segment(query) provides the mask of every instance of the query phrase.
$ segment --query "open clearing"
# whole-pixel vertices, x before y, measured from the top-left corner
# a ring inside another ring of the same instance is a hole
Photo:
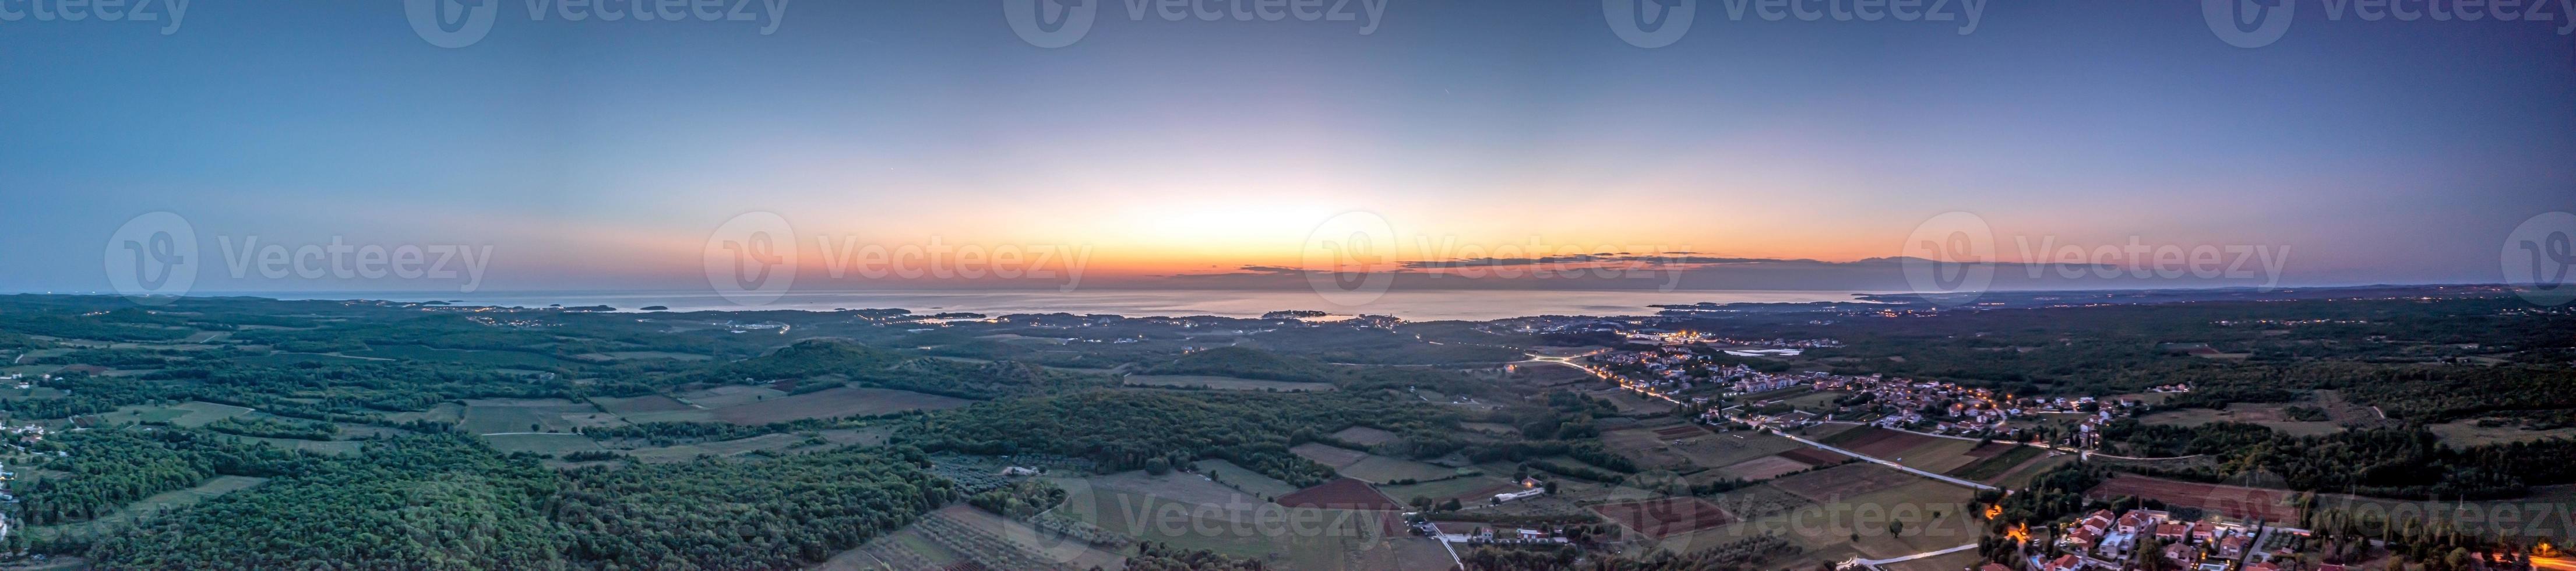
[[[1307,443],[1292,447],[1290,451],[1297,455],[1337,469],[1347,467],[1357,463],[1366,458],[1370,454],[1318,443]]]
[[[934,511],[929,518],[948,522],[972,532],[967,535],[978,534],[1007,541],[1010,547],[1023,551],[1035,561],[1056,563],[1069,570],[1124,567],[1125,557],[1098,549],[1078,541],[1056,539],[1050,534],[1042,533],[1025,524],[974,508],[960,505]],[[977,559],[993,570],[1022,568],[1008,560],[988,561]],[[942,527],[931,521],[934,530],[955,528]],[[971,557],[979,554],[969,553]]]
[[[1668,439],[1660,435],[1658,430],[1638,428],[1640,429],[1615,430],[1603,432],[1600,438],[1605,447],[1614,453],[1632,460],[1641,468],[1683,470],[1695,467],[1693,459],[1675,448]]]
[[[808,437],[801,434],[781,434],[763,435],[731,440],[617,450],[641,462],[673,462],[690,460],[703,455],[714,456],[733,456],[759,451],[792,451],[805,446]],[[885,441],[889,431],[882,428],[824,430],[815,435],[824,438],[825,444],[810,448],[814,450],[825,450],[853,444],[876,445]]]
[[[1943,473],[1980,460],[1986,456],[2003,452],[2002,445],[1992,445],[1982,452],[1978,452],[1979,445],[1977,441],[1933,437],[1914,446],[1881,458],[1899,462],[1903,465],[1933,473]]]
[[[591,397],[590,401],[609,413],[624,414],[683,410],[692,409],[689,405],[664,395],[647,395],[645,396],[621,398],[615,397]]]
[[[1201,387],[1218,390],[1299,392],[1336,390],[1336,386],[1330,383],[1263,380],[1207,375],[1128,375],[1123,383],[1130,386],[1167,387]]]
[[[1192,465],[1200,472],[1212,476],[1222,484],[1266,499],[1286,494],[1295,491],[1295,487],[1274,478],[1246,469],[1227,461],[1218,459],[1198,461]]]
[[[1763,457],[1737,464],[1724,467],[1718,470],[1738,478],[1750,481],[1766,480],[1802,470],[1808,469],[1812,465],[1777,455]]]
[[[2127,496],[2158,500],[2173,505],[2197,507],[2238,519],[2276,521],[2295,521],[2298,514],[2295,507],[2286,503],[2293,493],[2286,491],[2207,484],[2123,474],[2114,476],[2086,493],[2086,497],[2106,499]]]
[[[2463,447],[2558,438],[2576,438],[2576,428],[2563,428],[2547,430],[2526,430],[2513,427],[2509,424],[2494,427],[2480,426],[2477,420],[2463,420],[2453,422],[2431,425],[2427,427],[2445,443],[2454,446]]]
[[[1904,475],[1903,484],[1830,503],[1799,503],[1800,497],[1757,486],[1719,496],[1717,502],[1746,521],[1715,528],[1675,534],[1658,542],[1658,547],[1679,552],[1704,549],[1729,541],[1767,534],[1780,534],[1808,550],[1795,558],[1799,561],[1838,560],[1857,554],[1872,558],[1886,558],[1952,547],[1976,541],[1980,532],[1967,512],[1966,502],[1973,497],[1969,489],[1880,468],[1883,472]],[[1752,503],[1762,499],[1772,512],[1760,515],[1748,515],[1734,506]],[[1888,522],[1901,522],[1901,532],[1891,535]]]
[[[99,415],[99,420],[106,424],[132,423],[155,424],[167,424],[186,427],[199,427],[217,420],[239,416],[253,412],[249,408],[211,403],[191,401],[165,407],[127,406],[116,411]]]
[[[1733,431],[1678,441],[1671,444],[1672,451],[1688,459],[1693,466],[1712,468],[1738,464],[1755,459],[1795,450],[1808,449],[1805,445],[1774,435],[1744,431]]]
[[[1827,445],[1882,459],[1892,459],[1913,448],[1941,439],[1934,437],[1873,427],[1860,427],[1817,440]]]
[[[706,408],[719,408],[760,401],[787,395],[783,392],[764,385],[727,385],[686,392],[675,396],[682,402]]]
[[[1330,436],[1335,440],[1367,447],[1372,447],[1393,442],[1400,438],[1394,433],[1379,429],[1361,426],[1354,426],[1334,433]]]
[[[2231,403],[2225,410],[2193,408],[2157,412],[2140,418],[2141,422],[2148,424],[2182,426],[2196,426],[2218,422],[2239,422],[2257,424],[2294,436],[2313,436],[2330,434],[2343,429],[2334,421],[2299,421],[2291,419],[2282,404]]]
[[[1370,455],[1362,460],[1337,470],[1343,475],[1376,483],[1390,483],[1406,481],[1420,481],[1452,477],[1459,474],[1460,470],[1416,461],[1374,455]]]
[[[2034,461],[2046,455],[2047,450],[2038,447],[2001,444],[1990,444],[1989,446],[2010,448],[1996,453],[1990,453],[1982,458],[1943,473],[1947,475],[1973,481],[1990,482],[2003,476],[2023,464]]]
[[[1070,492],[1065,503],[1053,512],[1123,534],[1184,549],[1203,549],[1260,562],[1271,568],[1335,571],[1448,568],[1451,562],[1437,544],[1401,535],[1400,521],[1393,513],[1280,507],[1188,473],[1148,476],[1138,471],[1087,478],[1057,480]]]
[[[533,434],[493,434],[482,436],[493,449],[503,452],[528,452],[550,455],[560,455],[574,452],[603,450],[597,443],[582,435],[537,433]]]
[[[583,414],[597,412],[592,405],[560,399],[492,399],[468,401],[461,422],[462,428],[470,434],[487,434],[521,432],[569,432],[579,424],[565,418],[566,413]]]
[[[1638,533],[1658,539],[1681,533],[1724,526],[1738,520],[1719,506],[1697,498],[1678,497],[1635,502],[1590,506],[1593,511]]]
[[[269,479],[243,476],[218,476],[194,487],[153,495],[88,521],[57,525],[28,527],[25,532],[35,537],[52,538],[84,536],[98,530],[116,529],[131,524],[141,518],[158,514],[171,509],[193,505],[206,499],[259,485]]]
[[[810,418],[835,418],[849,416],[870,416],[914,410],[934,410],[961,407],[974,402],[965,399],[890,389],[838,387],[815,392],[771,398],[751,403],[721,408],[713,412],[715,419],[736,424],[754,425]]]
[[[1871,463],[1854,463],[1784,478],[1771,483],[1775,487],[1820,503],[1832,503],[1900,486],[1922,478],[1915,475]]]
[[[1480,476],[1462,477],[1416,484],[1382,487],[1381,491],[1391,498],[1407,502],[1416,497],[1428,498],[1435,503],[1455,498],[1465,505],[1475,505],[1489,502],[1494,494],[1523,490],[1523,486],[1501,477],[1480,474]]]

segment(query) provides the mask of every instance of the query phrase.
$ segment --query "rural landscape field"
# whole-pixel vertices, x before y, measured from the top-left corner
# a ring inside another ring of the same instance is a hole
[[[2576,103],[2576,0],[0,0],[0,571],[2576,571]]]
[[[470,567],[682,567],[864,569],[1288,569],[1765,568],[1853,565],[1912,571],[2106,557],[2087,518],[2108,511],[2151,510],[2159,520],[2244,534],[2282,551],[2234,564],[2327,560],[2368,567],[2406,565],[2431,545],[2540,551],[2568,536],[2567,368],[2546,361],[2570,350],[2566,315],[2494,313],[2502,299],[2456,292],[2426,303],[2404,290],[2353,290],[2365,299],[2285,299],[2101,306],[2014,299],[2014,307],[1877,321],[1878,308],[1834,303],[1766,316],[1658,316],[1441,322],[1041,315],[921,317],[899,310],[728,313],[209,299],[138,310],[115,298],[22,295],[0,300],[12,389],[0,388],[8,429],[9,547],[32,565],[94,567],[293,567],[319,562],[447,557]],[[2145,377],[2104,372],[2053,373],[2059,360],[2110,356],[2052,348],[1993,359],[1986,343],[2108,347]],[[2217,361],[2159,348],[2174,339],[2227,340],[2256,357]],[[2391,358],[2471,342],[2504,365]],[[2211,322],[2291,322],[2319,315],[2349,316],[2338,328],[2247,331]],[[397,517],[433,534],[385,542],[361,532]],[[1355,342],[1383,344],[1376,364],[1346,364],[1328,353]],[[513,530],[508,543],[455,551],[481,525]],[[1810,346],[1798,355],[1736,356],[1730,347]],[[2358,335],[2381,341],[2319,353],[2320,342]],[[2385,535],[2359,549],[2334,538]],[[759,536],[761,550],[725,549]]]

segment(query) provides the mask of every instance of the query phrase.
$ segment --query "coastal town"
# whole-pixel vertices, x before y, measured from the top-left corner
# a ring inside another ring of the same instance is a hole
[[[1757,428],[1797,427],[1824,422],[1854,423],[1947,436],[2021,441],[2034,440],[2075,449],[2098,448],[2102,427],[2116,420],[2135,416],[2146,407],[2140,400],[2085,396],[2036,397],[2011,395],[1945,381],[1910,379],[1875,374],[1847,375],[1762,360],[1797,355],[1802,349],[1843,346],[1834,339],[1735,339],[1682,331],[1667,331],[1596,320],[1577,327],[1613,326],[1630,344],[1590,354],[1570,363],[1630,391],[1699,408],[1698,418],[1707,423],[1738,423]],[[2156,387],[2158,392],[2190,392],[2188,383]]]

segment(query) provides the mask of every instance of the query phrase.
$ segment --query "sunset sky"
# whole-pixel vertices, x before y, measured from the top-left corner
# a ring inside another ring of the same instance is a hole
[[[2195,2],[1992,2],[1971,34],[1955,22],[1731,21],[1709,0],[1688,35],[1670,46],[1640,49],[1614,35],[1595,2],[1388,1],[1378,29],[1362,35],[1360,22],[1131,21],[1124,2],[1101,0],[1099,24],[1075,45],[1045,50],[1016,37],[996,2],[794,2],[767,36],[758,22],[532,22],[519,1],[503,6],[488,37],[459,49],[436,47],[412,30],[398,1],[195,3],[174,33],[140,22],[2,22],[0,34],[0,291],[106,290],[100,253],[119,226],[145,212],[176,212],[194,228],[212,273],[223,274],[223,241],[491,246],[490,290],[705,288],[700,262],[712,231],[746,211],[780,214],[811,249],[819,240],[1081,251],[1099,283],[1153,284],[1172,276],[1298,264],[1316,227],[1345,212],[1374,213],[1398,236],[1398,262],[1523,253],[1662,252],[1839,262],[1898,256],[1910,231],[1943,212],[1969,211],[1991,224],[2009,261],[2014,237],[2068,244],[2255,245],[2288,250],[2285,284],[2495,282],[2505,234],[2535,214],[2576,209],[2576,45],[2554,22],[2331,21],[2312,2],[2277,44],[2239,49],[2215,37]],[[210,275],[198,290],[428,289],[398,280],[273,280]]]

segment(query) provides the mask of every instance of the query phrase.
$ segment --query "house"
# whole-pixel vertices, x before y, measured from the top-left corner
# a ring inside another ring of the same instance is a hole
[[[2134,534],[2152,525],[2155,518],[2146,510],[2132,510],[2120,516],[2117,521],[2117,528],[2121,533]]]
[[[2189,537],[2194,526],[2193,524],[2176,522],[2169,522],[2157,526],[2153,534],[2157,539],[2170,543],[2179,544]]]
[[[2115,520],[2112,513],[2107,510],[2101,510],[2094,513],[2080,524],[2082,528],[2090,531],[2097,536],[2111,530]]]
[[[2218,555],[2223,558],[2232,560],[2243,557],[2245,550],[2250,542],[2249,538],[2243,535],[2232,535],[2220,540],[2218,547]]]
[[[2166,546],[2163,551],[2162,556],[2166,559],[2187,566],[2199,559],[2199,550],[2195,547],[2181,543],[2174,543]]]
[[[2083,559],[2073,554],[2067,554],[2046,563],[2041,571],[2075,571],[2084,568]]]
[[[2101,541],[2101,535],[2092,529],[2080,527],[2068,533],[2063,541],[2067,544],[2076,547],[2080,550],[2089,551]]]
[[[1538,540],[1546,535],[1538,530],[1522,528],[1516,530],[1518,538],[1525,541],[1531,541]]]

